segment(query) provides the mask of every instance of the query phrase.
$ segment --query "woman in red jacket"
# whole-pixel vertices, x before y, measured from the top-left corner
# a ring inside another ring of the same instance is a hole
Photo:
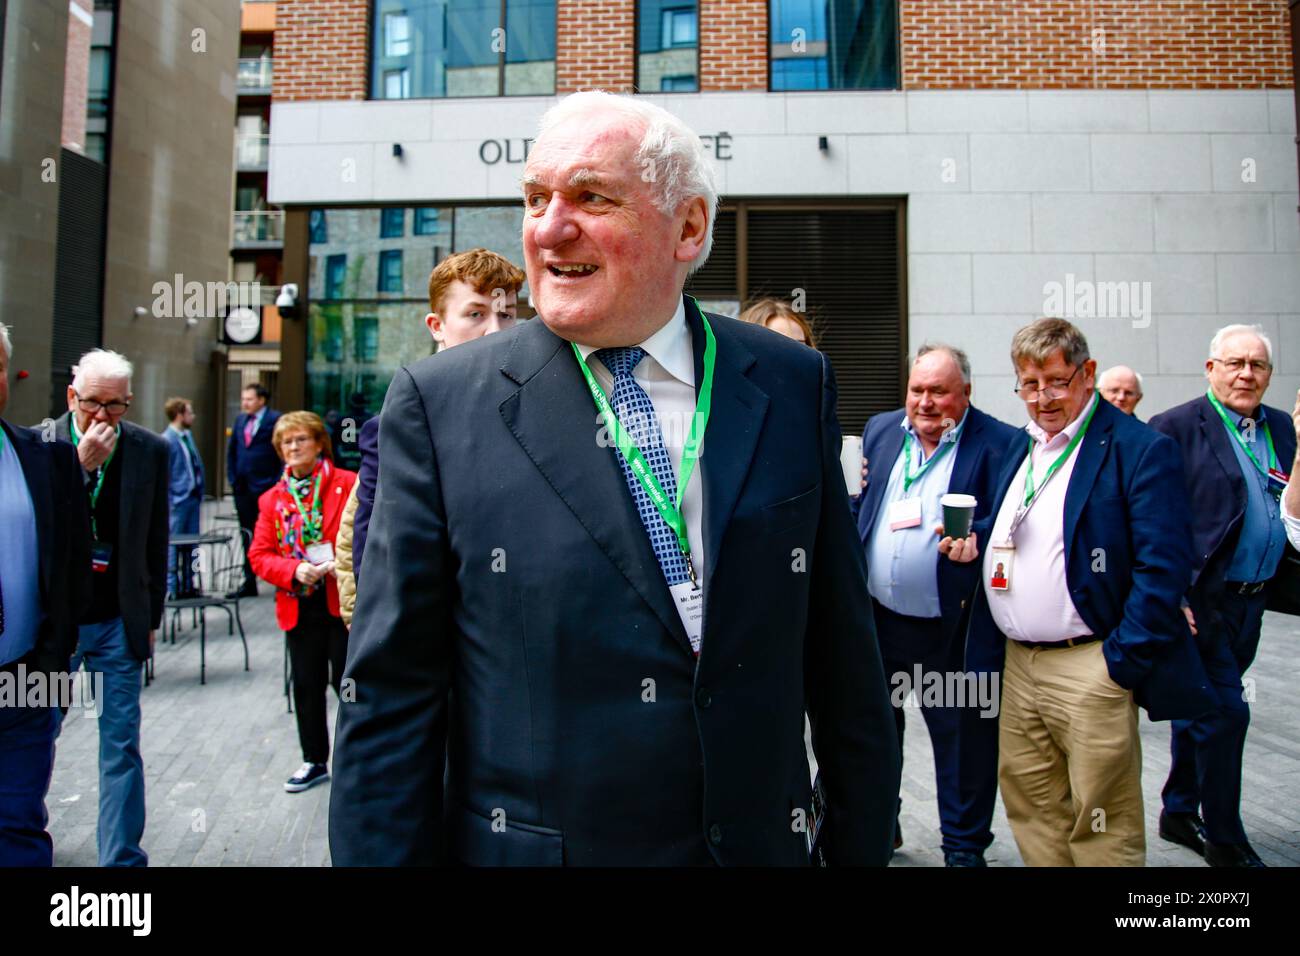
[[[298,411],[280,415],[272,435],[272,444],[286,467],[279,482],[259,497],[259,515],[248,557],[256,575],[276,587],[276,620],[286,634],[291,665],[298,730],[305,764],[284,784],[288,792],[301,792],[328,778],[329,739],[326,712],[326,684],[332,685],[338,695],[346,656],[347,631],[340,618],[338,593],[334,573],[334,544],[344,506],[357,475],[333,465],[330,439],[322,420],[312,412]]]

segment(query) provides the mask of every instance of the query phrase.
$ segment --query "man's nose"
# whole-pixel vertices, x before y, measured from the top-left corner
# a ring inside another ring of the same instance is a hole
[[[563,196],[556,195],[548,202],[546,210],[540,218],[533,220],[533,231],[534,239],[540,248],[551,249],[556,248],[576,238],[580,231],[573,217],[573,208]]]

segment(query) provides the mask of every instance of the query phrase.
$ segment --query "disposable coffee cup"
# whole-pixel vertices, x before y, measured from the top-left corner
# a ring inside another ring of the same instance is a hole
[[[862,489],[862,442],[860,436],[845,436],[842,440],[840,459],[843,474],[848,494],[852,497],[858,496]]]
[[[943,516],[944,535],[956,539],[966,538],[970,534],[974,511],[977,505],[977,499],[971,495],[950,493],[942,496],[940,500]]]

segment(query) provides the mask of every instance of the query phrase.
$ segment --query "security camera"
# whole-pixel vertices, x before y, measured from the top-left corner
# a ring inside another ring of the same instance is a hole
[[[296,316],[297,309],[298,287],[294,282],[282,285],[275,301],[276,306],[281,315],[287,318],[292,318]]]

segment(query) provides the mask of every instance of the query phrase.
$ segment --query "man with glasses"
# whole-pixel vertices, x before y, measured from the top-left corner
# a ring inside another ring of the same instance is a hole
[[[1019,393],[1030,420],[1000,477],[990,530],[986,521],[966,540],[942,539],[940,549],[956,562],[980,557],[979,538],[985,537],[982,568],[967,639],[967,669],[1002,674],[999,780],[1008,818],[1023,858],[1029,866],[1143,866],[1146,859],[1137,706],[1145,706],[1152,720],[1197,715],[1209,705],[1204,673],[1178,603],[1190,579],[1189,532],[1181,465],[1174,444],[1102,400],[1095,389],[1096,364],[1080,331],[1063,319],[1042,319],[1016,332],[1011,351]]]
[[[1287,412],[1261,404],[1273,369],[1271,342],[1259,326],[1231,325],[1217,331],[1211,342],[1205,366],[1209,387],[1204,395],[1152,418],[1151,427],[1174,438],[1181,451],[1188,494],[1193,506],[1193,577],[1183,607],[1197,635],[1218,706],[1195,720],[1173,722],[1171,770],[1163,792],[1160,836],[1195,850],[1212,866],[1259,867],[1264,865],[1249,843],[1240,816],[1242,760],[1250,708],[1242,688],[1242,676],[1253,661],[1259,641],[1263,613],[1286,546],[1286,532],[1280,505],[1296,450],[1296,434]]]
[[[56,436],[75,445],[91,519],[92,600],[79,629],[79,644],[70,668],[75,672],[84,660],[88,671],[103,674],[103,698],[100,720],[98,861],[101,866],[145,866],[148,859],[140,844],[145,822],[144,764],[139,750],[141,664],[152,655],[155,631],[161,624],[166,586],[169,509],[169,455],[167,442],[160,436],[122,419],[131,405],[132,363],[116,352],[96,349],[81,357],[67,392],[68,413],[56,421]]]

